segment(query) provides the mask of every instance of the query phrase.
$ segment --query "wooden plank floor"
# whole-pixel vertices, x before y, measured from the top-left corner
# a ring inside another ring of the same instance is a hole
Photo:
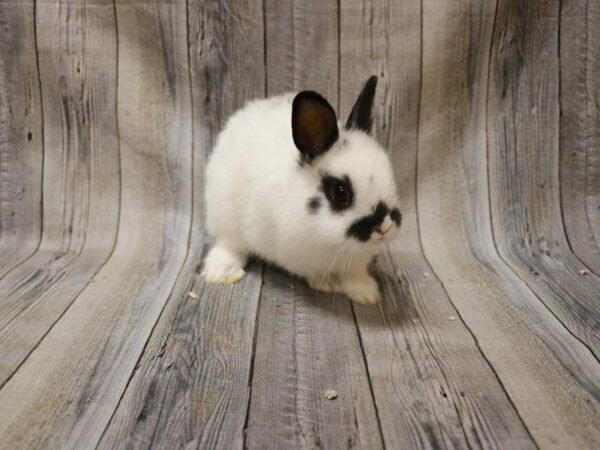
[[[393,449],[488,448],[599,449],[600,441],[600,0],[467,0],[459,2],[440,0],[272,0],[64,1],[0,0],[0,448],[168,448],[278,449],[331,448]],[[338,296],[313,293],[304,282],[254,260],[245,278],[233,287],[206,285],[198,273],[211,239],[205,232],[203,196],[204,168],[217,134],[229,116],[247,100],[299,89],[316,89],[328,98],[343,118],[348,113],[360,86],[372,73],[381,76],[375,107],[375,133],[392,157],[404,212],[401,236],[381,252],[376,265],[384,300],[376,307],[357,306]],[[335,401],[324,398],[330,388],[339,393]]]

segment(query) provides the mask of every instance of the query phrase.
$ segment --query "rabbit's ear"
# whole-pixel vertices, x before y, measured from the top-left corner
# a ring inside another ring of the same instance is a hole
[[[292,106],[292,129],[293,139],[296,146],[300,151],[304,160],[309,163],[315,158],[329,150],[337,140],[339,136],[339,132],[337,124],[337,119],[333,109],[326,99],[319,94],[313,91],[302,91],[294,98]]]
[[[372,108],[378,79],[377,76],[373,75],[366,82],[348,118],[345,128],[348,129],[359,129],[371,135],[373,118],[372,115]]]

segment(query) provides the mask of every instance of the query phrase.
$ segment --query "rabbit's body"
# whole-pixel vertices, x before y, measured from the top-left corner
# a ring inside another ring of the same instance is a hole
[[[368,304],[379,299],[376,282],[366,273],[366,267],[378,251],[382,239],[372,238],[356,219],[374,217],[368,224],[374,229],[387,228],[391,236],[399,224],[399,219],[392,221],[392,208],[398,203],[390,165],[384,151],[362,130],[340,129],[337,123],[327,122],[328,127],[335,127],[336,138],[326,151],[315,155],[299,152],[300,132],[293,135],[291,122],[294,111],[295,93],[252,102],[231,117],[218,139],[207,167],[205,192],[208,232],[216,238],[216,243],[206,259],[203,274],[212,283],[233,283],[244,275],[243,268],[249,255],[256,255],[308,280],[312,287],[326,291],[342,291],[354,299]],[[352,191],[352,205],[339,210],[340,202],[328,204],[330,179],[337,180],[336,176],[348,179],[347,190]],[[379,204],[385,204],[385,211],[380,207],[376,216],[375,210]],[[324,139],[318,134],[317,144]]]

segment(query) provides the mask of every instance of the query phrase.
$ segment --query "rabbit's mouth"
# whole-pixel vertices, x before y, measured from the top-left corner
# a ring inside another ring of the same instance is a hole
[[[379,227],[374,228],[374,232],[378,235],[379,239],[383,240],[386,234],[392,229],[393,225],[394,224],[388,224],[390,225],[385,228]]]

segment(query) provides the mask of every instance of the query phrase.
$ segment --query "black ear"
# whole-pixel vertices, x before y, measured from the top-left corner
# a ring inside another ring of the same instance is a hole
[[[371,132],[373,119],[372,116],[372,109],[378,78],[377,76],[373,75],[366,82],[348,118],[345,128],[348,129],[358,129],[370,134]]]
[[[329,103],[320,95],[313,91],[302,91],[294,98],[292,106],[292,129],[293,139],[296,146],[300,151],[305,161],[310,162],[315,158],[329,150],[338,138],[339,134],[335,112]]]

